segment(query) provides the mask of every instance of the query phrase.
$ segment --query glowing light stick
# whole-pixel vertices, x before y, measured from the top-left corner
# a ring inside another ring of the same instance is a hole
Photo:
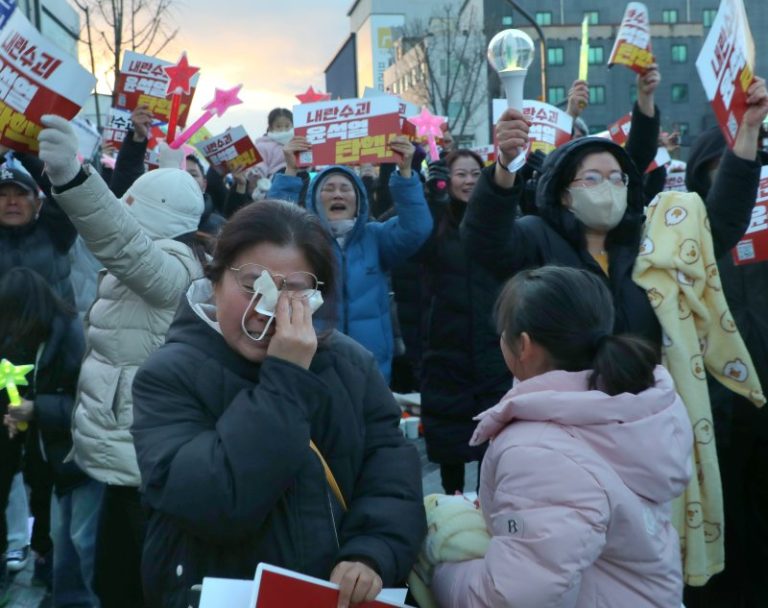
[[[167,141],[174,141],[178,120],[181,98],[183,94],[190,94],[191,90],[190,80],[199,71],[198,67],[190,66],[188,62],[186,52],[183,52],[177,64],[172,66],[162,67],[169,79],[166,91],[166,97],[172,95],[171,107],[167,131]]]
[[[445,117],[433,115],[426,107],[422,107],[420,114],[407,118],[407,121],[414,125],[417,131],[417,136],[427,138],[431,159],[435,161],[439,160],[439,155],[436,144],[435,138],[442,135],[442,126],[446,121]]]
[[[6,389],[9,399],[9,405],[12,407],[19,407],[22,402],[17,386],[27,386],[28,382],[25,376],[34,369],[34,365],[29,364],[25,365],[16,366],[6,359],[0,360],[0,390]],[[18,430],[25,431],[28,427],[28,423],[21,421],[17,423]]]
[[[237,96],[242,87],[242,83],[231,89],[223,90],[216,88],[213,100],[203,107],[204,113],[168,145],[172,149],[178,149],[185,143],[214,116],[221,116],[231,107],[244,102]]]

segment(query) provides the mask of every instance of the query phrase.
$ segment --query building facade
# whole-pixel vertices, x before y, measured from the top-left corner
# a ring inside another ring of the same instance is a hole
[[[582,19],[587,15],[590,25],[589,74],[590,102],[582,116],[592,132],[601,131],[630,111],[636,96],[636,75],[624,66],[606,67],[627,3],[610,0],[515,0],[517,4],[540,26],[546,40],[545,83],[542,83],[538,33],[528,20],[507,0],[356,0],[348,12],[351,33],[355,36],[355,59],[354,84],[359,96],[368,85],[414,100],[417,67],[423,70],[423,58],[419,56],[419,41],[412,38],[417,24],[430,23],[450,5],[458,16],[471,8],[473,14],[480,17],[485,46],[501,29],[516,28],[527,31],[537,45],[536,58],[530,67],[525,89],[525,98],[541,99],[564,108],[569,88],[578,75]],[[656,96],[664,130],[680,130],[684,147],[703,130],[716,124],[695,67],[696,59],[717,12],[720,0],[645,0],[651,22],[652,48],[663,77]],[[487,144],[491,133],[491,99],[504,97],[498,77],[489,64],[483,63],[482,76],[475,85],[482,91],[486,102],[473,111],[472,124],[467,127],[466,134],[477,145]],[[756,49],[756,74],[766,76],[768,44],[768,0],[744,0]],[[431,44],[431,52],[444,55],[431,59],[430,65],[440,70],[454,49]]]

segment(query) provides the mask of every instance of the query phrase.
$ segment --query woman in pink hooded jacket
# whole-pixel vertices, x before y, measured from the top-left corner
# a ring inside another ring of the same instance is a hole
[[[612,298],[602,279],[595,274],[571,268],[545,267],[520,273],[507,284],[496,305],[503,356],[517,382],[499,404],[482,414],[472,444],[490,441],[481,472],[480,503],[491,539],[485,558],[438,565],[431,586],[441,607],[484,607],[545,608],[575,607],[680,608],[683,589],[678,535],[671,524],[669,502],[683,492],[691,473],[692,432],[686,411],[654,349],[640,338],[610,335],[615,322]]]

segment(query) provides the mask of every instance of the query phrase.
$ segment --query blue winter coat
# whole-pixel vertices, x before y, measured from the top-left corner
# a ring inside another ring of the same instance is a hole
[[[373,353],[384,377],[389,381],[394,347],[393,333],[391,320],[388,273],[391,268],[414,254],[431,234],[432,220],[418,175],[413,174],[408,180],[396,172],[390,177],[389,186],[398,215],[382,223],[369,220],[369,203],[364,185],[359,177],[347,167],[333,166],[319,173],[309,185],[306,200],[306,208],[320,217],[328,225],[315,189],[328,172],[340,172],[349,178],[356,188],[358,205],[357,222],[342,247],[334,240],[339,272],[338,291],[337,329],[351,337]],[[277,174],[267,197],[297,202],[302,186],[302,180],[298,177]]]

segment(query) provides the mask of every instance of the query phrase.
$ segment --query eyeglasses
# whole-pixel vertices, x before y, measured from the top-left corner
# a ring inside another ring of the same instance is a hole
[[[574,179],[572,183],[581,182],[583,183],[583,187],[590,188],[599,186],[607,179],[612,186],[621,187],[628,185],[628,174],[618,171],[611,172],[607,178],[597,171],[585,171],[580,178]]]
[[[300,271],[284,275],[274,273],[264,267],[254,263],[248,263],[237,268],[229,267],[229,270],[233,272],[240,289],[245,293],[251,295],[255,293],[253,287],[255,281],[265,272],[271,276],[277,286],[278,290],[287,292],[291,298],[308,299],[312,297],[324,283],[311,273]]]

